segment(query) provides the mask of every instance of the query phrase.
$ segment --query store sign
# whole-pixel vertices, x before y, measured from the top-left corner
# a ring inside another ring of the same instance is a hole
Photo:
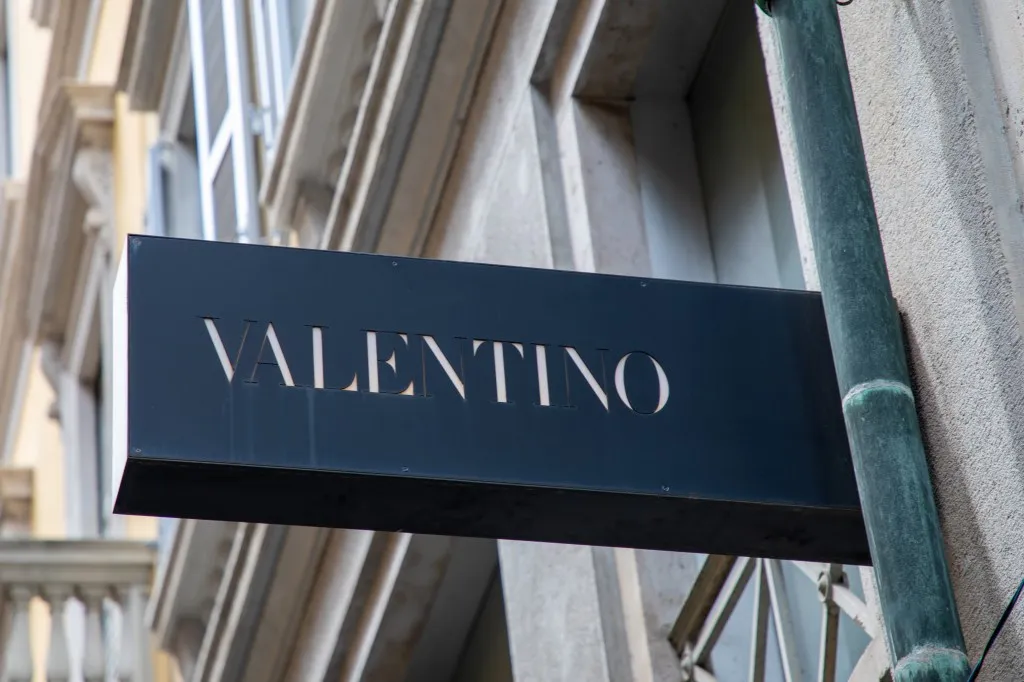
[[[131,236],[118,274],[115,331],[115,513],[352,528],[864,563],[869,557],[822,308],[818,294],[381,256]]]

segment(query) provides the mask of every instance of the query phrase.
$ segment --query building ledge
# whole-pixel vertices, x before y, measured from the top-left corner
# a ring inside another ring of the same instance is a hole
[[[57,540],[24,539],[0,541],[0,585],[23,584],[41,585],[55,583],[80,586],[87,585],[136,585],[148,587],[152,582],[156,550],[152,543],[128,540]]]

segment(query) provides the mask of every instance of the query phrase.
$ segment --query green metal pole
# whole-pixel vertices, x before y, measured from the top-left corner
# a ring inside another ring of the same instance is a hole
[[[891,293],[856,113],[835,0],[770,0],[770,10],[778,33],[783,76],[792,114],[794,138],[844,412],[890,650],[897,682],[964,682],[970,672],[944,553],[943,541],[921,437],[896,306]]]

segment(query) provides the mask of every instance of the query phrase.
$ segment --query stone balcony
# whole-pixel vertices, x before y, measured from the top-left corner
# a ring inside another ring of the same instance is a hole
[[[149,642],[144,619],[145,605],[153,576],[156,551],[148,542],[110,540],[48,540],[20,539],[0,541],[0,678],[6,682],[27,682],[42,679],[52,682],[149,682],[152,678]]]

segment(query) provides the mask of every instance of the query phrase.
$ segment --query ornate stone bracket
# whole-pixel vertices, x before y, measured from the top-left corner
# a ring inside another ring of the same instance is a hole
[[[111,213],[110,166],[113,120],[113,94],[110,87],[69,82],[57,90],[41,121],[34,151],[22,221],[29,228],[24,253],[29,263],[29,294],[25,312],[30,333],[37,338],[61,338],[72,310],[74,285],[83,269],[83,258],[88,250],[87,238],[82,229],[89,208],[98,208],[108,217]]]
[[[77,152],[72,167],[72,179],[89,206],[82,224],[87,236],[99,238],[104,254],[109,260],[113,247],[113,162],[111,150],[92,147],[87,147]]]

